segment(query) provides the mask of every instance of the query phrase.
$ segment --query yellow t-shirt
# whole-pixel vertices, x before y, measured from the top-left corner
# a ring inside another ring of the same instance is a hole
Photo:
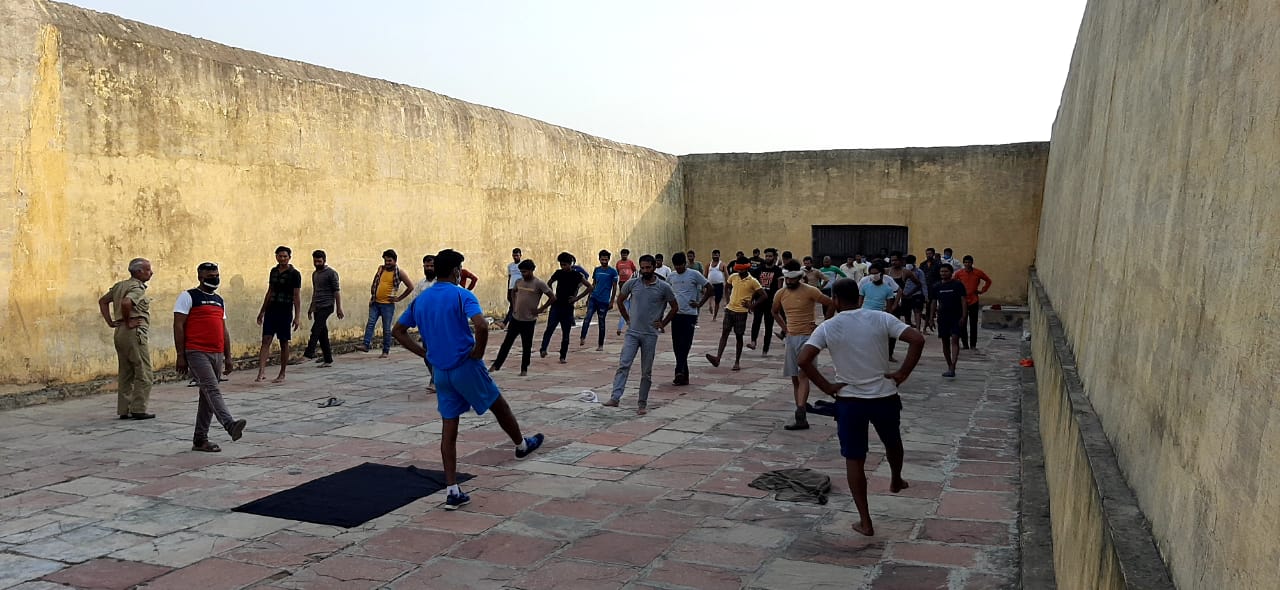
[[[384,269],[379,272],[377,289],[375,295],[375,302],[380,304],[391,303],[395,285],[395,280],[399,271],[398,267],[396,271],[387,271]]]
[[[744,279],[739,273],[735,273],[726,280],[731,289],[726,306],[727,310],[739,313],[747,313],[747,308],[756,292],[762,289],[761,284],[753,277],[749,275]]]

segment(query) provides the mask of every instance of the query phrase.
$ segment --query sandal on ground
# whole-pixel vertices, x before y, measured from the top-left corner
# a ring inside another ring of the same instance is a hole
[[[193,444],[192,450],[202,452],[220,452],[221,448],[216,444],[209,441],[205,441],[200,444]]]

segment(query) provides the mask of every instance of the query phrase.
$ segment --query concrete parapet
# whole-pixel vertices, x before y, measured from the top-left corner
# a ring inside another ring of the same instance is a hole
[[[1040,426],[1049,492],[1054,566],[1059,589],[1165,589],[1174,587],[1154,541],[1150,526],[1120,468],[1113,449],[1089,401],[1076,368],[1075,355],[1045,290],[1033,271],[1030,292],[1032,347],[1040,406]]]

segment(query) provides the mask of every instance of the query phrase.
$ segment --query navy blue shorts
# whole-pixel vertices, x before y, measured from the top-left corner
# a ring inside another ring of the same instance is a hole
[[[724,293],[724,283],[712,283],[714,300],[717,304],[722,301]]]
[[[269,308],[265,311],[262,327],[262,334],[264,337],[269,336],[274,336],[282,342],[287,342],[291,340],[292,322],[292,308],[286,308],[282,310]]]
[[[959,337],[963,331],[963,327],[960,317],[956,316],[950,316],[939,313],[937,317],[937,333],[939,338],[945,340],[955,337]]]
[[[473,409],[478,416],[484,414],[500,396],[500,390],[492,379],[482,360],[469,358],[456,367],[446,370],[436,367],[434,373],[438,411],[444,420],[456,419],[469,409]]]
[[[836,418],[841,449],[841,455],[847,459],[864,460],[869,448],[868,425],[873,425],[880,440],[886,447],[901,446],[901,436],[899,430],[902,405],[900,396],[896,394],[886,397],[869,399],[861,398],[838,398],[836,405]]]

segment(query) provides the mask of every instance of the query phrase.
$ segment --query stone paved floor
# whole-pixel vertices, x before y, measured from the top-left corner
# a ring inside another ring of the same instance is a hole
[[[710,368],[702,358],[719,332],[705,319],[692,355],[696,374],[690,387],[671,387],[670,339],[663,336],[648,417],[634,415],[635,373],[622,409],[610,409],[577,401],[584,388],[607,395],[621,340],[611,332],[604,353],[572,345],[569,365],[535,357],[529,378],[517,377],[518,358],[496,376],[526,430],[546,433],[549,444],[530,459],[518,460],[491,416],[463,418],[460,468],[477,476],[467,487],[474,501],[461,511],[445,512],[436,494],[356,528],[346,529],[228,512],[232,506],[368,461],[438,468],[439,422],[420,361],[398,348],[388,360],[358,353],[339,357],[335,368],[295,365],[285,385],[254,385],[251,373],[235,373],[225,389],[232,412],[250,423],[244,439],[233,444],[218,430],[219,455],[189,451],[196,392],[178,383],[155,387],[152,408],[159,420],[116,421],[114,398],[102,396],[0,413],[0,588],[289,588],[585,588],[1012,588],[1017,565],[1017,336],[983,332],[982,353],[965,355],[956,380],[944,380],[938,341],[930,337],[924,359],[904,389],[908,491],[888,494],[888,468],[874,435],[869,463],[877,537],[865,538],[849,529],[857,517],[847,490],[833,422],[815,415],[812,430],[796,433],[781,429],[790,414],[790,383],[781,377],[781,343],[767,359],[747,350],[742,372]],[[779,502],[746,485],[761,471],[803,466],[830,474],[836,491],[826,506]],[[344,406],[320,409],[316,404],[331,395],[347,400]]]

